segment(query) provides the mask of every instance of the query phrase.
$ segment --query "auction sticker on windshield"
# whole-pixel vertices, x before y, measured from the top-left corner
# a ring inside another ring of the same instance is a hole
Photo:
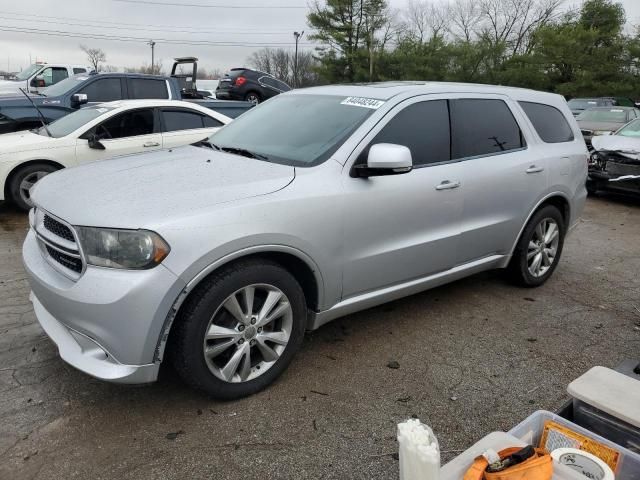
[[[360,97],[348,97],[340,103],[346,105],[355,106],[373,109],[377,109],[381,107],[385,103],[384,101],[370,98]]]

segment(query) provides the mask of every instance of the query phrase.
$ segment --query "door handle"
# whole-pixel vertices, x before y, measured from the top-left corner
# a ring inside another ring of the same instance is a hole
[[[160,145],[160,143],[156,142],[147,142],[143,144],[143,147],[148,148],[152,147],[156,147]]]
[[[445,190],[454,189],[460,187],[461,185],[460,181],[454,181],[444,180],[439,185],[434,188],[439,191],[441,190]]]
[[[527,174],[538,173],[544,171],[544,168],[542,167],[538,167],[535,165],[531,165],[526,171]]]

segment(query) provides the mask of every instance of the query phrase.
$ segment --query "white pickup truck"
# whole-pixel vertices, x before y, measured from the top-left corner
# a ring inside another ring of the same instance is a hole
[[[91,72],[93,68],[82,65],[37,63],[31,65],[18,74],[14,80],[0,80],[0,94],[9,94],[13,95],[18,94],[20,89],[24,89],[32,93],[38,93],[43,89],[69,77],[73,75]]]

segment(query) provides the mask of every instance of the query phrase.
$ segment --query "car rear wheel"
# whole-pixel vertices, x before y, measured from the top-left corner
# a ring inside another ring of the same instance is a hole
[[[303,341],[306,324],[306,306],[303,291],[293,276],[285,269],[274,262],[253,260],[240,262],[209,277],[189,298],[179,314],[169,347],[174,366],[186,383],[216,398],[229,400],[246,396],[258,392],[270,384],[285,370]]]
[[[258,93],[254,92],[248,92],[245,97],[245,101],[256,104],[260,104],[261,99]]]
[[[33,207],[33,203],[31,199],[30,190],[35,184],[45,176],[59,169],[53,165],[38,163],[25,166],[21,168],[13,174],[9,183],[8,188],[9,200],[20,209],[26,211]]]
[[[517,284],[527,287],[536,287],[545,283],[552,274],[557,266],[562,252],[566,230],[563,217],[558,208],[552,205],[547,205],[535,213],[527,224],[519,240],[508,268],[512,278]]]

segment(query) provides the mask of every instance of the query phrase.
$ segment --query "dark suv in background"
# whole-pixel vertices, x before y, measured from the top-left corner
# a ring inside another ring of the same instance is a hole
[[[267,73],[246,68],[235,68],[226,73],[224,78],[220,79],[216,92],[216,98],[224,100],[242,100],[254,103],[259,103],[284,92],[291,90],[291,87]]]

